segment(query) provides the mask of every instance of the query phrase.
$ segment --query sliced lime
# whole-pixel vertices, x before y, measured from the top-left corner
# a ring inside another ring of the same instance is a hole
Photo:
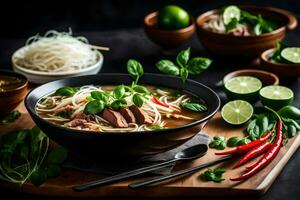
[[[300,63],[300,48],[294,47],[287,47],[289,48],[284,48],[281,52],[281,57],[288,61],[288,62],[295,63]]]
[[[286,87],[282,86],[267,86],[263,88],[262,88],[259,93],[262,104],[266,106],[270,107],[276,110],[277,110],[283,107],[292,103],[294,96],[294,94],[292,90]]]
[[[238,22],[240,19],[241,13],[240,9],[236,6],[229,6],[227,7],[226,7],[223,13],[223,18],[225,25],[229,24],[233,18],[236,18]]]
[[[233,78],[229,80],[225,83],[225,87],[226,93],[228,98],[233,100],[237,99],[244,100],[252,102],[256,101],[258,98],[258,93],[262,86],[262,82],[257,78],[249,76],[239,76]]]
[[[234,125],[239,125],[244,123],[248,121],[251,117],[253,113],[253,108],[251,104],[245,101],[241,100],[234,100],[236,101],[231,101],[224,105],[221,111],[222,118],[228,123]]]

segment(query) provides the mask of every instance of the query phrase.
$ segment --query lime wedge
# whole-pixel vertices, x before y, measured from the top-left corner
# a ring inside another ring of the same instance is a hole
[[[284,48],[281,52],[281,57],[288,61],[288,62],[293,63],[300,63],[300,48],[294,47],[287,47],[289,48]]]
[[[233,100],[237,99],[244,100],[252,102],[254,102],[258,100],[258,93],[262,86],[262,82],[257,78],[250,76],[240,76],[232,78],[225,83],[225,90],[228,98]]]
[[[277,110],[283,107],[292,103],[294,96],[294,94],[292,90],[286,87],[282,86],[267,86],[263,88],[262,88],[259,93],[262,104],[269,107],[274,109]]]
[[[224,105],[221,111],[222,118],[228,123],[234,125],[239,125],[244,123],[248,121],[251,117],[253,113],[253,108],[251,104],[245,101],[241,100],[234,100],[236,101],[231,101]]]
[[[226,7],[223,13],[223,18],[225,25],[229,24],[232,19],[235,18],[236,18],[238,22],[240,19],[241,13],[240,9],[236,6],[230,6]]]

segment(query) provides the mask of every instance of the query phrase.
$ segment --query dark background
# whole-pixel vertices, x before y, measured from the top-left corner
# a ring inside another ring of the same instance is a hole
[[[138,58],[144,65],[146,72],[157,72],[153,65],[157,60],[167,56],[163,52],[146,37],[142,29],[143,23],[143,18],[147,13],[157,10],[164,5],[169,4],[176,4],[181,6],[187,10],[192,16],[196,17],[205,11],[231,4],[250,4],[264,6],[272,6],[286,9],[292,11],[300,20],[300,0],[263,0],[241,1],[235,0],[231,1],[219,0],[199,0],[195,1],[187,0],[172,1],[138,0],[107,0],[89,1],[91,0],[65,2],[61,1],[41,1],[35,2],[11,0],[1,4],[0,9],[0,69],[11,69],[10,59],[13,52],[24,45],[27,38],[37,33],[44,34],[47,30],[54,29],[61,31],[68,31],[69,26],[76,35],[82,35],[88,38],[91,44],[108,46],[112,49],[108,52],[104,52],[105,61],[101,72],[125,72],[125,64],[128,58]],[[300,191],[300,175],[299,171],[300,163],[300,154],[298,150],[290,160],[267,193],[262,197],[258,199],[264,200],[299,199]],[[246,68],[237,57],[226,62],[216,59],[208,71],[200,76],[191,78],[206,84],[214,89],[214,84],[222,78],[227,73],[237,69]],[[33,199],[50,199],[44,197],[27,195],[20,193],[15,193],[0,187],[0,197],[2,198],[8,195],[12,198]],[[296,95],[295,102],[298,107],[300,103],[300,78],[295,80],[281,81],[281,84],[287,85],[293,89]],[[186,46],[192,46],[192,53],[203,56],[207,54],[201,45],[195,34]],[[300,27],[288,34],[284,41],[292,45],[300,46]],[[230,199],[241,199],[240,197]],[[167,55],[173,58],[174,55]],[[249,199],[255,199],[250,196]]]
[[[71,1],[67,2],[54,0],[55,1],[40,1],[34,2],[26,1],[8,0],[0,6],[0,18],[1,26],[0,37],[10,37],[26,38],[37,33],[43,33],[50,29],[67,30],[70,26],[74,32],[90,31],[109,30],[134,28],[142,26],[143,18],[145,14],[158,9],[164,5],[169,4],[177,4],[189,11],[191,15],[195,17],[204,12],[211,9],[224,6],[230,4],[251,4],[265,6],[273,6],[288,9],[296,14],[300,14],[300,0],[249,0],[245,1],[237,0],[177,0],[179,1],[170,0],[166,1],[162,0],[103,0],[93,1],[89,0],[79,1]]]

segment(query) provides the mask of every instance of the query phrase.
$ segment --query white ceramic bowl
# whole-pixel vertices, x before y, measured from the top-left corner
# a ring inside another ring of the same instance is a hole
[[[98,73],[102,67],[104,59],[102,53],[98,51],[96,51],[98,55],[98,60],[95,64],[84,69],[82,69],[66,72],[44,72],[23,68],[23,67],[16,64],[16,61],[17,57],[21,57],[27,49],[27,47],[23,47],[19,49],[12,55],[12,61],[13,69],[14,71],[22,74],[27,77],[27,78],[31,83],[42,84],[51,81],[65,78],[70,77],[88,75],[93,75]]]

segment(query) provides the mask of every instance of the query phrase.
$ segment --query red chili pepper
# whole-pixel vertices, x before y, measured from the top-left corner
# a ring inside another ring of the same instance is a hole
[[[238,163],[233,167],[236,168],[242,165],[252,159],[260,155],[265,152],[265,151],[271,147],[272,143],[267,141],[265,141],[265,142],[257,146],[252,149],[240,159]]]
[[[274,158],[278,153],[281,147],[283,139],[282,128],[282,121],[279,119],[277,123],[277,130],[276,139],[275,141],[270,148],[266,153],[257,163],[254,167],[239,177],[235,178],[231,178],[230,180],[235,181],[240,181],[249,178],[261,169],[268,165]]]
[[[164,107],[168,108],[170,107],[166,104],[158,100],[157,98],[153,97],[152,96],[151,101],[154,103],[160,105]]]
[[[242,153],[246,153],[247,152],[253,148],[259,145],[267,140],[271,135],[270,133],[266,133],[264,136],[258,139],[247,144],[246,144],[239,146],[236,147],[230,150],[221,152],[216,152],[215,155],[223,155],[234,154],[238,153],[238,154]]]

